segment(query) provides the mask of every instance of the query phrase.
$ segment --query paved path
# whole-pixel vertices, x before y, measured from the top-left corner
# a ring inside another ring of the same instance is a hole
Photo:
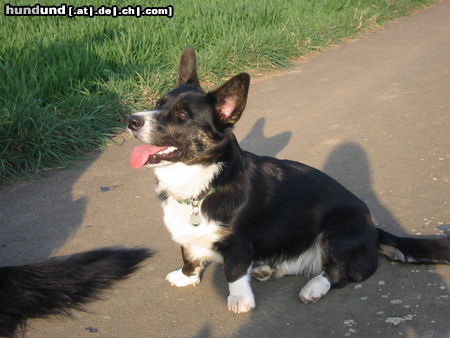
[[[0,264],[18,264],[107,245],[151,246],[158,254],[138,273],[107,294],[107,299],[90,305],[91,314],[76,313],[76,320],[58,319],[32,321],[26,337],[157,337],[161,336],[182,337],[237,336],[250,337],[320,337],[324,336],[383,337],[399,336],[442,337],[449,334],[449,292],[450,268],[445,266],[394,265],[383,260],[378,272],[367,281],[332,292],[317,304],[305,305],[298,302],[297,295],[305,279],[290,277],[266,283],[253,282],[257,303],[257,309],[250,314],[234,315],[226,311],[227,288],[220,266],[210,266],[201,285],[182,289],[171,288],[164,280],[165,274],[180,265],[179,249],[171,241],[162,223],[161,210],[153,192],[153,176],[149,170],[133,170],[128,167],[128,156],[136,141],[128,138],[122,144],[110,147],[90,160],[79,163],[76,169],[50,173],[47,177],[0,191]],[[321,54],[287,72],[254,83],[251,88],[248,107],[236,131],[244,147],[258,153],[299,160],[322,169],[342,182],[368,203],[379,225],[397,234],[412,233],[432,234],[439,233],[437,226],[450,223],[449,195],[450,191],[450,2],[446,2],[389,25],[385,29]]]

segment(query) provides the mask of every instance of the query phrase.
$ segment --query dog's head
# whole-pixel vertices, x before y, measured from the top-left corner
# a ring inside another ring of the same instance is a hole
[[[195,50],[191,47],[187,47],[182,54],[177,81],[177,87],[166,94],[158,100],[155,110],[135,113],[129,116],[128,123],[128,128],[131,133],[146,144],[134,148],[130,161],[131,167],[138,168],[148,165],[152,166],[169,164],[173,162],[181,162],[188,165],[199,164],[207,164],[213,162],[220,153],[228,139],[233,125],[238,121],[245,107],[250,80],[249,74],[242,73],[232,78],[216,89],[207,93],[203,91],[200,85],[196,69],[196,61]]]

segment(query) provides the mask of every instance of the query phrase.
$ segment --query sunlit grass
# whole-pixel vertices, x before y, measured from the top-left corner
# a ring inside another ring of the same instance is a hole
[[[199,59],[199,70],[202,80],[211,85],[217,84],[225,77],[241,71],[288,67],[295,58],[402,15],[432,1],[422,0],[300,0],[295,1],[277,0],[232,0],[224,1],[200,0],[163,2],[133,1],[141,7],[174,5],[174,17],[120,17],[73,18],[61,17],[18,17],[0,15],[0,182],[15,176],[22,176],[48,168],[60,167],[107,142],[108,138],[124,126],[123,116],[143,105],[151,105],[153,99],[173,85],[179,56],[186,45],[196,47]],[[70,5],[112,5],[121,2],[93,1],[71,1]],[[42,5],[61,5],[61,1],[42,1]],[[34,5],[35,2],[15,1],[14,5]],[[2,13],[5,2],[0,0]]]

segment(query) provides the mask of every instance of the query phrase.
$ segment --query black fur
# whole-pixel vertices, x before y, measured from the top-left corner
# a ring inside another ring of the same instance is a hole
[[[116,281],[124,279],[138,268],[139,263],[152,255],[148,249],[141,248],[135,249],[105,248],[77,254],[64,258],[56,258],[45,262],[28,265],[4,267],[0,268],[0,336],[12,337],[18,328],[24,329],[27,319],[45,317],[51,315],[69,315],[72,309],[82,310],[85,303],[98,299],[100,290],[108,288]]]
[[[301,163],[259,156],[240,150],[236,140],[231,140],[229,146],[235,150],[227,152],[233,156],[227,160],[223,158],[224,168],[213,184],[217,186],[218,191],[205,200],[202,210],[209,216],[233,227],[232,234],[217,245],[217,249],[225,256],[235,257],[240,267],[230,269],[228,281],[234,281],[243,275],[251,261],[264,261],[272,265],[276,262],[297,257],[310,247],[320,233],[322,237],[322,247],[327,248],[324,262],[325,270],[332,278],[332,285],[343,285],[345,281],[359,281],[368,277],[376,270],[378,257],[376,242],[376,232],[371,220],[370,213],[365,204],[337,182],[318,170]]]
[[[450,238],[434,239],[414,239],[397,237],[375,227],[369,210],[365,203],[332,178],[318,170],[298,162],[257,155],[244,151],[240,148],[231,128],[239,119],[245,107],[250,78],[247,74],[239,74],[215,90],[208,93],[202,92],[195,69],[195,55],[192,48],[187,48],[183,54],[180,66],[179,86],[165,95],[153,114],[153,128],[151,133],[145,139],[158,146],[176,146],[179,155],[168,161],[207,165],[221,163],[222,169],[209,188],[215,191],[204,200],[201,207],[203,215],[221,225],[223,229],[221,239],[214,244],[214,249],[223,257],[225,273],[228,282],[234,282],[246,274],[252,262],[262,262],[272,267],[283,261],[297,258],[318,241],[321,248],[323,275],[333,287],[342,287],[349,283],[362,281],[375,272],[378,264],[378,249],[389,258],[407,262],[432,263],[450,263]],[[183,254],[184,267],[182,271],[189,275],[200,265],[189,259],[189,255]],[[130,129],[136,137],[143,139],[140,129],[130,125]],[[189,113],[181,120],[176,118],[180,110]],[[167,199],[171,192],[165,191],[161,193]]]
[[[187,276],[193,276],[193,275],[198,273],[198,274],[202,275],[203,271],[206,266],[207,262],[203,260],[192,259],[187,248],[181,246],[181,251],[183,262],[182,272]]]
[[[381,229],[377,229],[378,233],[379,244],[381,248],[380,252],[385,256],[391,260],[412,263],[441,264],[450,264],[450,242],[448,237],[436,238],[438,239],[399,237],[391,234]],[[384,246],[388,248],[383,248]]]

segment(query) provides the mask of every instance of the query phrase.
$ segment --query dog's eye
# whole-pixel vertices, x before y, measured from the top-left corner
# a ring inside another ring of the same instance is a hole
[[[175,115],[176,119],[183,121],[187,120],[189,117],[189,116],[187,112],[183,110],[178,110],[180,111],[177,111]]]
[[[156,104],[156,108],[157,108],[165,104],[166,102],[166,100],[164,99],[160,99],[158,100],[157,100]]]

